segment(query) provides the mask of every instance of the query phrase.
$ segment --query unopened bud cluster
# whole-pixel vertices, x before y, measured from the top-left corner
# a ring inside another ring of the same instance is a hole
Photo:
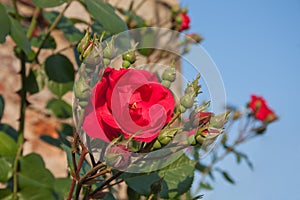
[[[180,102],[179,111],[183,113],[184,111],[185,113],[186,109],[189,109],[193,107],[195,100],[195,99],[198,95],[200,92],[200,88],[202,87],[198,84],[199,78],[200,80],[200,75],[198,75],[194,81],[188,84],[187,88],[185,89],[185,93],[183,97],[181,97]]]
[[[162,75],[162,83],[165,87],[169,88],[172,82],[174,82],[176,79],[176,71],[173,63],[172,65],[165,69]]]
[[[133,64],[135,63],[136,59],[135,48],[132,49],[126,52],[122,55],[123,62],[122,63],[122,67],[124,68],[128,68]]]
[[[164,130],[159,134],[153,146],[154,151],[155,149],[159,149],[166,145],[170,143],[171,141],[175,136],[179,129],[177,128],[173,128],[175,129]]]

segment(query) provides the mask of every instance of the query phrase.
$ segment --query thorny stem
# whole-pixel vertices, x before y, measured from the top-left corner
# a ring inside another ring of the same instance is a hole
[[[21,158],[23,150],[24,136],[25,115],[26,103],[26,56],[24,52],[22,51],[20,55],[21,63],[21,69],[20,73],[21,77],[21,89],[19,94],[21,98],[20,107],[20,112],[19,127],[17,145],[17,151],[16,156],[14,161],[13,172],[13,198],[17,200],[18,184],[18,177],[19,163],[19,159]]]
[[[43,46],[46,42],[48,38],[50,35],[50,34],[55,28],[64,15],[65,12],[72,2],[74,0],[70,0],[64,8],[59,14],[51,25],[42,41],[35,56],[35,60],[36,60],[38,64],[38,56],[40,53]]]

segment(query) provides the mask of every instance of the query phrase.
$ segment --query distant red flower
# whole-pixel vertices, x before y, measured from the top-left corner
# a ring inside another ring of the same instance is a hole
[[[181,13],[182,22],[181,23],[179,30],[180,32],[190,28],[190,20],[189,16],[185,13]]]
[[[251,100],[249,104],[249,108],[251,109],[254,114],[255,118],[265,123],[269,123],[276,120],[278,118],[273,110],[268,107],[267,103],[264,98],[259,96],[253,95],[251,95]]]

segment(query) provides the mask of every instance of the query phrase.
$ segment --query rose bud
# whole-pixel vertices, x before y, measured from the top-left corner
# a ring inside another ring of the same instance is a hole
[[[84,99],[84,100],[88,98],[90,96],[90,92],[89,87],[86,83],[83,77],[81,77],[75,82],[74,87],[74,91],[75,97],[82,100]]]
[[[114,47],[114,38],[112,38],[107,44],[106,42],[106,46],[103,51],[103,57],[109,59],[113,59],[111,58],[115,57],[116,51]]]
[[[193,146],[197,144],[197,142],[195,136],[196,135],[192,135],[188,137],[188,143]]]
[[[205,125],[209,123],[211,118],[213,114],[214,113],[208,112],[199,112],[195,114],[193,115],[195,116],[190,116],[190,118],[192,122],[193,127],[197,127]]]
[[[131,154],[127,148],[123,145],[114,145],[109,148],[107,153],[106,154],[106,161],[108,165],[116,168],[123,169],[127,167],[130,163],[130,154]]]
[[[136,61],[136,57],[135,52],[134,50],[129,50],[131,51],[128,51],[122,55],[122,57],[123,61],[127,61],[131,64],[132,64]]]
[[[167,88],[169,88],[171,84],[171,82],[167,80],[164,80],[160,83],[163,85]]]
[[[186,34],[188,40],[193,43],[200,43],[203,39],[201,36],[195,33],[191,33],[193,34]]]
[[[131,65],[131,63],[129,61],[125,60],[123,60],[122,65],[122,67],[128,69]]]
[[[171,82],[174,82],[176,78],[176,71],[174,67],[167,67],[169,68],[165,69],[162,75],[162,79],[165,80],[167,80]]]
[[[180,103],[183,107],[189,109],[187,108],[191,108],[194,104],[194,102],[195,98],[194,95],[184,95],[182,98],[181,96]]]
[[[81,54],[86,48],[88,45],[90,38],[90,34],[88,30],[86,30],[85,34],[81,41],[79,43],[77,47],[77,51]]]
[[[111,60],[107,58],[103,58],[103,64],[104,66],[108,66],[110,64]]]

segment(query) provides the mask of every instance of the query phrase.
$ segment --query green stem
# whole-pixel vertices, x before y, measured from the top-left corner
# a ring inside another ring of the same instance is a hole
[[[59,14],[49,28],[39,47],[37,52],[35,56],[35,59],[38,63],[38,55],[39,55],[42,48],[46,42],[51,33],[56,27],[57,25],[64,15],[65,12],[72,2],[74,0],[70,0],[64,8]]]
[[[21,77],[21,87],[20,94],[19,94],[21,98],[20,107],[20,117],[18,137],[17,146],[17,151],[16,156],[14,161],[13,172],[13,198],[15,199],[17,198],[18,186],[18,178],[19,160],[22,155],[24,139],[24,131],[25,119],[26,99],[26,65],[25,67],[26,61],[26,56],[24,52],[21,52],[21,69],[20,73]]]
[[[38,7],[36,7],[34,11],[30,25],[26,35],[28,39],[29,38],[30,39],[35,28],[37,23],[37,19],[41,9]]]
[[[16,2],[17,2],[17,0],[13,0],[13,6],[15,10],[16,19],[19,21],[20,20],[20,16]]]

